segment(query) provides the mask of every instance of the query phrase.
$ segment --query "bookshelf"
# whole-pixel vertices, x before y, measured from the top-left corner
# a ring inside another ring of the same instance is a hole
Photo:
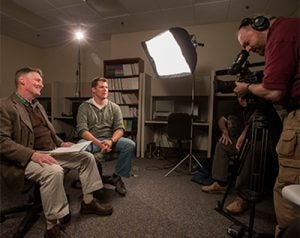
[[[125,136],[130,138],[136,142],[136,156],[139,157],[141,149],[141,136],[141,124],[143,108],[142,98],[143,84],[145,78],[144,71],[144,61],[140,58],[125,58],[119,59],[104,60],[104,77],[108,79],[109,93],[109,99],[119,105],[123,115],[123,121],[125,129]]]

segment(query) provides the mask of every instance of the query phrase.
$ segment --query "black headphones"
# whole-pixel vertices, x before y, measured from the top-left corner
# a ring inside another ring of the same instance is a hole
[[[262,31],[266,30],[270,26],[270,22],[268,18],[264,16],[256,16],[258,17],[250,18],[248,17],[243,19],[240,24],[239,29],[243,27],[248,26],[250,25],[254,30],[258,31]]]

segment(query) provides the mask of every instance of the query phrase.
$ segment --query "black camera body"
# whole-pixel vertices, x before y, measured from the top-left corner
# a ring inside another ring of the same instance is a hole
[[[239,78],[238,78],[237,82],[243,82],[249,84],[258,84],[262,82],[263,76],[263,71],[258,71],[250,72],[250,71],[246,74],[240,74]],[[224,93],[232,93],[234,89],[236,86],[235,81],[231,81],[217,80],[218,79],[214,80],[214,87],[215,93],[219,92]]]
[[[249,55],[249,54],[246,50],[242,50],[238,55],[236,59],[233,63],[230,69],[227,70],[227,75],[238,75],[238,79],[237,82],[243,82],[249,84],[258,84],[262,82],[263,76],[263,70],[257,71],[250,72],[249,67],[257,66],[261,66],[265,63],[250,64],[248,60],[247,59]],[[215,93],[219,92],[224,93],[232,93],[235,87],[236,87],[235,81],[214,80],[214,87]]]

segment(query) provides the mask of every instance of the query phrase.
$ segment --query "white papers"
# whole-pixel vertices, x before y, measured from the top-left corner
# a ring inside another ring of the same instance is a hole
[[[86,141],[81,143],[75,144],[71,145],[73,146],[67,147],[59,147],[53,150],[49,151],[36,151],[39,153],[47,154],[51,154],[55,155],[56,154],[73,153],[83,151],[93,142],[91,141]]]

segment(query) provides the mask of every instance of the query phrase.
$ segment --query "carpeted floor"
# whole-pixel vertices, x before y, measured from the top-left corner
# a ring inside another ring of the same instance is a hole
[[[72,215],[71,224],[66,228],[67,233],[70,237],[79,238],[93,237],[112,238],[118,237],[123,238],[141,237],[142,238],[157,238],[161,237],[165,238],[198,237],[206,238],[215,237],[219,238],[228,237],[227,229],[232,223],[232,222],[214,210],[218,200],[222,199],[223,195],[212,195],[203,193],[200,185],[191,181],[192,176],[187,174],[184,165],[179,169],[172,173],[167,177],[163,176],[173,162],[157,159],[135,159],[132,171],[133,175],[129,178],[124,180],[128,190],[126,197],[120,197],[114,190],[113,186],[107,185],[104,193],[100,199],[101,201],[110,203],[114,206],[114,211],[112,215],[107,217],[99,217],[92,215],[79,215],[81,196],[81,190],[71,188],[70,183],[78,177],[74,170],[66,175],[66,190],[71,199],[70,204]],[[273,233],[275,222],[272,200],[271,196],[266,198],[256,205],[255,228],[256,231],[266,233]],[[7,191],[7,188],[1,187],[1,208],[12,206],[26,201],[25,197],[17,196]],[[1,237],[11,237],[22,216],[19,214],[12,217],[1,224]],[[32,238],[43,237],[45,221],[42,215],[25,237]],[[104,174],[109,174],[113,172],[114,166],[116,161],[103,162],[103,168]],[[244,215],[235,217],[245,223],[249,223],[249,210]],[[231,193],[226,201],[228,203],[235,195]]]

